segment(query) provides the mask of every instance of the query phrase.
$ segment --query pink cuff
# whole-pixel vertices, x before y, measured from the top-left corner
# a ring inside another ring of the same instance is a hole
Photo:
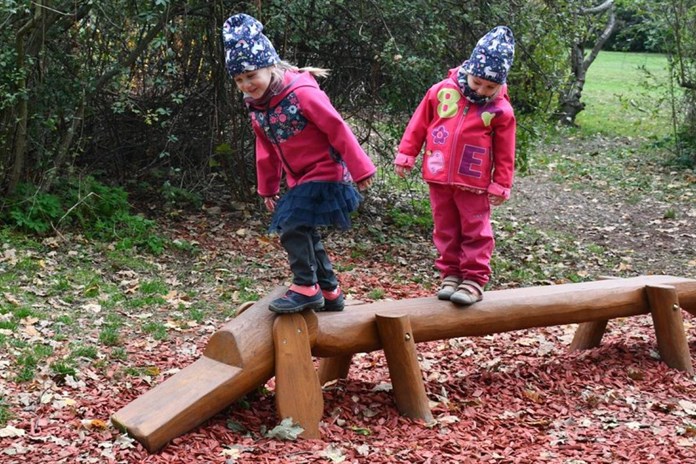
[[[506,200],[510,198],[511,188],[506,188],[496,183],[490,183],[487,189],[487,193],[502,197]]]
[[[402,166],[408,168],[413,168],[415,164],[415,157],[400,153],[399,153],[396,158],[394,164],[400,166]]]
[[[296,284],[292,284],[288,289],[305,296],[312,296],[318,293],[319,289],[317,283],[312,286],[301,286]]]
[[[279,194],[279,191],[278,191],[274,193],[267,194],[260,191],[257,191],[258,194],[263,198],[272,198]]]

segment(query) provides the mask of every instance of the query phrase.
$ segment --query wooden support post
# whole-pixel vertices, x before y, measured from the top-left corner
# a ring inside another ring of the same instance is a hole
[[[572,342],[570,348],[571,351],[589,349],[599,347],[607,326],[609,319],[604,319],[600,320],[580,323],[577,328]],[[617,278],[613,276],[600,276],[598,280],[616,280]]]
[[[331,381],[340,379],[344,379],[348,377],[353,355],[352,352],[331,357],[320,358],[318,368],[318,374],[320,383],[322,386]],[[363,301],[352,299],[345,302],[346,306],[349,310],[351,306],[358,306],[364,304]],[[324,318],[325,317],[331,314],[323,313]],[[314,346],[315,339],[312,342]]]
[[[676,289],[670,286],[660,285],[649,285],[645,288],[648,299],[654,325],[658,347],[661,357],[668,366],[693,374],[693,367],[682,319],[681,310],[678,300]]]
[[[375,314],[375,319],[380,339],[387,361],[396,404],[400,413],[410,418],[421,419],[428,423],[433,421],[433,417],[429,407],[429,403],[425,389],[415,347],[415,343],[408,315],[385,315]]]
[[[577,328],[574,337],[570,346],[570,350],[581,350],[595,348],[599,346],[603,337],[609,319],[602,320],[580,323]]]
[[[288,314],[276,316],[273,326],[273,335],[275,350],[276,406],[281,419],[292,418],[293,423],[300,425],[305,431],[300,435],[304,438],[321,438],[319,423],[322,417],[324,408],[322,392],[312,358],[310,340],[306,322],[302,314]]]
[[[352,359],[352,354],[348,354],[327,358],[321,358],[319,362],[318,373],[320,385],[323,385],[333,380],[342,379],[347,378],[349,372]]]

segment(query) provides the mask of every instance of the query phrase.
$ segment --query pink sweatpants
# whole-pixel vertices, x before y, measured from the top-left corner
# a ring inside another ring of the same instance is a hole
[[[483,287],[489,280],[491,272],[490,261],[495,245],[490,218],[491,210],[487,195],[465,191],[453,186],[429,183],[431,205],[434,223],[433,241],[439,254],[434,266],[440,271],[442,277],[453,275],[458,276],[465,280],[472,280]]]

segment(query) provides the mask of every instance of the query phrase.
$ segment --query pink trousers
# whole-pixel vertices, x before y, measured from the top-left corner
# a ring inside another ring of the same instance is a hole
[[[466,191],[453,186],[429,183],[431,205],[434,223],[433,240],[439,256],[434,263],[442,277],[453,275],[466,280],[472,280],[483,287],[489,280],[491,274],[490,261],[495,245],[490,219],[491,209],[487,195]]]

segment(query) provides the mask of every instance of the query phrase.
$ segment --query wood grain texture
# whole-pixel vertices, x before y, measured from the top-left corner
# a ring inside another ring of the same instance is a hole
[[[275,349],[275,363],[276,405],[278,413],[281,419],[291,418],[294,424],[299,424],[304,430],[301,435],[304,438],[321,438],[319,423],[323,414],[323,395],[311,353],[311,349],[307,325],[301,314],[288,314],[275,317],[273,328],[273,334]]]
[[[517,330],[594,321],[648,314],[650,310],[645,291],[646,285],[666,285],[675,287],[682,308],[696,315],[696,280],[669,276],[642,276],[632,278],[503,290],[486,292],[483,301],[467,307],[457,306],[448,301],[441,301],[433,297],[377,302],[354,307],[342,313],[320,313],[318,333],[312,351],[315,356],[326,357],[372,351],[382,348],[374,321],[375,314],[408,314],[416,343],[428,341],[469,336],[481,336]]]
[[[268,303],[284,293],[285,288],[278,288],[226,324],[212,336],[201,358],[128,404],[112,415],[111,420],[119,428],[126,431],[150,452],[157,451],[172,439],[192,429],[270,379],[275,371],[272,332],[273,313],[268,310]]]
[[[421,419],[427,423],[433,421],[420,367],[408,317],[404,315],[396,315],[384,316],[378,313],[375,320],[383,347],[392,383],[395,401],[398,409],[402,415],[415,419]]]
[[[651,285],[646,287],[646,291],[651,311],[659,352],[663,361],[670,367],[691,373],[694,373],[688,343],[685,332],[677,292],[674,287],[666,286]]]
[[[503,290],[487,292],[483,301],[468,307],[461,307],[432,297],[354,305],[339,313],[315,313],[309,310],[291,317],[296,328],[301,325],[298,318],[303,319],[306,330],[292,342],[302,364],[301,375],[280,380],[280,408],[285,409],[287,395],[294,395],[302,387],[302,404],[309,404],[310,415],[304,420],[318,425],[318,404],[323,401],[317,391],[316,373],[308,369],[307,360],[314,356],[331,359],[319,370],[322,382],[331,377],[347,375],[352,354],[382,349],[385,335],[380,336],[375,319],[407,316],[413,343],[469,336],[480,336],[523,329],[578,323],[587,330],[572,343],[575,348],[590,347],[600,342],[604,323],[611,319],[652,313],[659,349],[666,362],[673,367],[692,372],[691,362],[680,313],[681,308],[696,315],[696,280],[670,276],[642,276],[633,278]],[[200,359],[119,410],[112,417],[112,421],[154,453],[172,439],[192,429],[270,379],[274,374],[288,372],[291,364],[284,351],[277,351],[272,330],[277,316],[268,310],[268,303],[285,292],[285,287],[278,287],[266,297],[244,311],[213,334]],[[398,379],[414,369],[403,346],[400,355],[392,356],[393,377]],[[401,379],[396,383],[413,386],[417,381]],[[290,334],[276,333],[276,338],[291,340]]]

